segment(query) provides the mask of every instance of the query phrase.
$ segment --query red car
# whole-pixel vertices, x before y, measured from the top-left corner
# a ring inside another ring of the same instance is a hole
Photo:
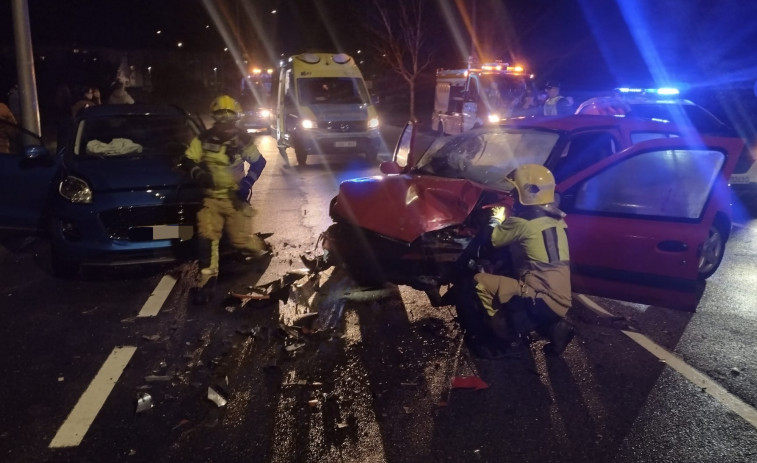
[[[505,176],[522,163],[540,163],[555,174],[560,207],[568,216],[573,291],[629,301],[694,310],[704,287],[703,280],[712,275],[720,264],[732,225],[727,182],[744,144],[739,138],[706,137],[666,122],[613,117],[576,115],[559,118],[530,118],[510,120],[498,127],[473,130],[453,137],[438,138],[423,154],[414,149],[416,126],[409,123],[399,140],[393,160],[381,164],[381,176],[344,181],[329,208],[334,223],[324,234],[324,249],[329,260],[341,262],[359,282],[389,281],[427,291],[433,302],[439,287],[455,282],[461,267],[477,257],[470,247],[479,231],[487,224],[491,205],[512,202]]]

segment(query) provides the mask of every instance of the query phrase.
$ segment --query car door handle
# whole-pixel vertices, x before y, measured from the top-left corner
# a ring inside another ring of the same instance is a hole
[[[679,241],[671,240],[666,240],[658,243],[657,248],[663,251],[668,252],[685,252],[688,248],[687,244]]]

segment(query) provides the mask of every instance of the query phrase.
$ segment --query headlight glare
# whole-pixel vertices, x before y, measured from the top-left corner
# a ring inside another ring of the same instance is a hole
[[[317,122],[314,121],[309,119],[303,119],[301,123],[303,129],[314,129],[318,127]]]

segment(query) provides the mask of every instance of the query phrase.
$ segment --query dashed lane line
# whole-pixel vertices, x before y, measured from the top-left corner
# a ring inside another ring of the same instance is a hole
[[[657,344],[646,336],[638,332],[621,330],[621,332],[697,386],[732,411],[741,417],[757,429],[757,410],[729,392],[710,378],[693,367],[687,364],[679,357]],[[606,315],[612,315],[611,313],[584,295],[580,294],[575,297],[589,309]]]
[[[159,312],[177,281],[173,276],[168,275],[164,275],[139,312],[138,317],[144,317],[155,316]]]
[[[136,346],[123,346],[114,348],[67,418],[58,430],[49,445],[50,448],[71,447],[78,446],[105,402],[117,381],[136,350]]]

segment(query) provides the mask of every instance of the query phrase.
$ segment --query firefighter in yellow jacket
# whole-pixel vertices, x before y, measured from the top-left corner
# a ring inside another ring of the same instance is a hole
[[[473,283],[476,302],[470,309],[478,311],[479,320],[483,320],[500,345],[519,341],[519,337],[535,329],[551,341],[545,348],[548,353],[560,355],[573,337],[573,329],[564,319],[571,304],[569,253],[566,229],[565,214],[554,206],[555,181],[551,172],[545,167],[535,164],[526,164],[516,169],[507,178],[513,185],[517,201],[510,217],[505,217],[505,207],[494,207],[490,224],[492,228],[490,241],[494,248],[508,247],[512,262],[512,277],[479,272],[475,274]],[[495,349],[485,343],[483,356],[496,355]]]
[[[265,167],[266,161],[255,145],[251,136],[235,125],[241,114],[241,105],[230,96],[222,95],[212,101],[210,111],[215,123],[211,128],[192,140],[182,164],[194,181],[204,189],[203,205],[197,216],[197,224],[200,270],[196,287],[193,291],[193,303],[203,304],[212,299],[219,270],[219,242],[225,230],[232,245],[240,250],[247,260],[257,260],[268,255],[267,245],[261,237],[252,233],[252,209],[250,204],[251,188]],[[245,174],[245,161],[250,165]]]

